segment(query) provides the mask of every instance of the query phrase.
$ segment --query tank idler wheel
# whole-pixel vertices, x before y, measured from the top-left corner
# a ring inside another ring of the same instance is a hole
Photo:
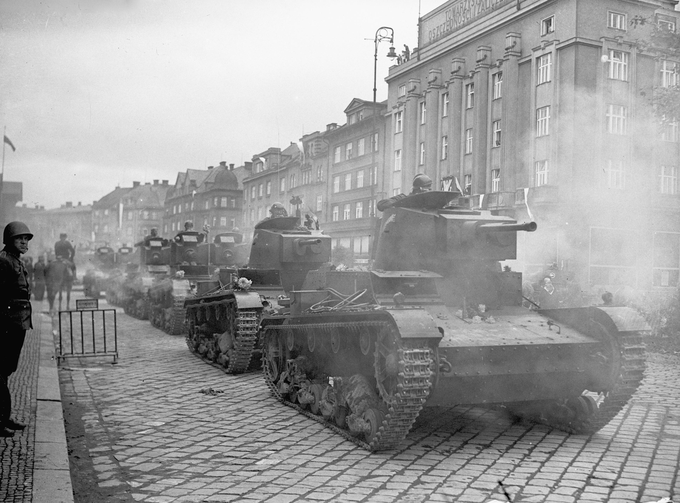
[[[362,328],[359,337],[359,341],[360,349],[363,355],[369,355],[371,350],[371,335],[370,331],[366,328]]]
[[[340,353],[341,348],[341,340],[342,342],[340,330],[334,327],[331,332],[330,341],[331,349],[334,354]]]
[[[295,335],[293,330],[287,330],[286,333],[286,345],[288,350],[291,351],[294,349],[295,345]]]
[[[316,347],[316,340],[315,333],[311,330],[307,332],[307,342],[308,350],[313,353]]]
[[[578,397],[574,397],[567,400],[566,404],[575,414],[575,420],[587,420],[593,417],[597,411],[597,405],[595,401],[591,396],[583,395]]]
[[[267,343],[266,357],[264,362],[271,376],[271,381],[275,383],[280,379],[283,366],[283,355],[282,344],[278,337],[275,334]]]
[[[309,387],[309,391],[314,397],[314,402],[310,404],[310,411],[314,414],[319,416],[321,412],[320,407],[320,402],[322,398],[323,394],[323,387],[321,384],[315,383]]]
[[[384,413],[380,410],[376,408],[370,408],[363,414],[363,418],[368,424],[370,429],[365,438],[367,443],[371,443],[376,439],[385,418]]]

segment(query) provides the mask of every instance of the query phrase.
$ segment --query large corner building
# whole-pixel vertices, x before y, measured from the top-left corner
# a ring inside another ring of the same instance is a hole
[[[671,120],[662,126],[654,117],[652,99],[658,88],[678,83],[677,63],[646,50],[639,41],[648,38],[651,24],[674,31],[677,25],[676,0],[452,0],[420,18],[418,47],[408,60],[390,68],[388,105],[390,150],[384,166],[390,193],[408,192],[415,173],[427,173],[443,189],[459,187],[470,195],[475,207],[494,210],[522,221],[537,220],[539,231],[520,236],[520,265],[529,275],[552,263],[570,270],[582,287],[594,291],[625,286],[646,290],[661,290],[677,286],[680,267],[680,197],[678,193],[678,125]],[[637,27],[631,21],[645,18],[649,22]]]

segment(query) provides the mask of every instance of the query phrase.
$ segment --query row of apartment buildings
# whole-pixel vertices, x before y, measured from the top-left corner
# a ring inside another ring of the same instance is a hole
[[[650,50],[639,41],[649,36],[650,23],[675,31],[677,24],[676,0],[452,0],[420,18],[418,46],[409,57],[400,58],[387,75],[388,99],[380,103],[354,98],[346,105],[344,125],[333,123],[282,148],[273,147],[256,154],[242,166],[225,165],[179,173],[173,186],[164,181],[118,189],[80,211],[89,213],[89,229],[78,233],[89,243],[133,244],[156,226],[164,236],[173,234],[189,219],[198,227],[208,223],[215,232],[238,227],[248,236],[275,201],[285,204],[290,214],[313,215],[338,246],[351,250],[358,261],[367,262],[377,221],[376,201],[409,190],[416,173],[427,173],[443,191],[458,187],[470,195],[474,207],[493,210],[521,221],[535,220],[540,230],[520,236],[518,268],[531,275],[552,263],[569,270],[583,287],[626,285],[643,290],[677,287],[680,274],[680,197],[678,192],[679,124],[672,119],[661,125],[653,113],[652,99],[657,88],[678,85],[678,62]],[[631,23],[635,18],[655,21],[636,28]],[[47,228],[58,235],[59,225]]]

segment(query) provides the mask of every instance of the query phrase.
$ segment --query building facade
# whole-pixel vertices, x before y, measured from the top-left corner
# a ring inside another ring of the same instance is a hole
[[[392,171],[391,192],[405,191],[415,173],[422,172],[432,177],[441,189],[459,189],[471,195],[473,205],[514,217],[519,221],[536,220],[539,231],[520,236],[520,262],[514,265],[530,275],[552,264],[569,269],[582,287],[592,293],[628,287],[647,290],[677,287],[680,268],[680,198],[678,194],[678,124],[672,120],[662,128],[654,116],[651,102],[656,88],[677,83],[677,63],[645,50],[637,41],[649,36],[649,25],[635,28],[630,21],[643,18],[673,31],[677,25],[676,0],[497,0],[490,2],[451,0],[420,19],[418,48],[409,60],[390,69],[388,105]]]
[[[212,236],[242,226],[243,195],[236,169],[233,164],[228,165],[223,161],[217,166],[210,166],[205,170],[198,170],[190,169],[185,172],[178,173],[176,182],[167,193],[165,200],[163,222],[159,232],[163,237],[173,237],[178,232],[184,229],[184,222],[191,221],[194,225],[194,230],[200,230],[207,225]]]

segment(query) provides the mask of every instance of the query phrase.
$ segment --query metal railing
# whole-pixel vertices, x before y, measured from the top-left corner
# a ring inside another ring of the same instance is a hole
[[[57,358],[58,362],[68,357],[89,357],[112,356],[115,364],[118,358],[117,329],[116,309],[89,309],[87,310],[79,310],[59,311],[59,346],[57,350]]]

